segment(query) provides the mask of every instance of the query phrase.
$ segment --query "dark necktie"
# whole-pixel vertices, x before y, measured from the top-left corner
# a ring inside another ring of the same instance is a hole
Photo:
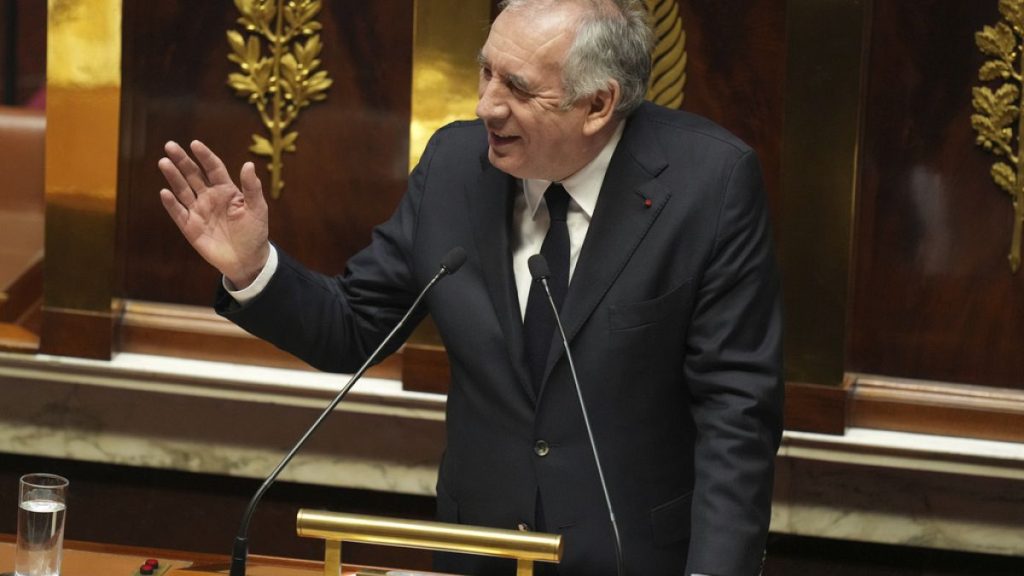
[[[547,262],[550,272],[548,283],[551,294],[557,308],[561,310],[568,289],[570,246],[566,217],[570,196],[560,184],[552,183],[546,191],[544,196],[550,216],[551,223],[542,245],[541,252]],[[542,285],[533,281],[529,295],[524,320],[524,338],[526,358],[530,369],[534,390],[539,392],[548,357],[548,353],[556,328],[556,323]]]

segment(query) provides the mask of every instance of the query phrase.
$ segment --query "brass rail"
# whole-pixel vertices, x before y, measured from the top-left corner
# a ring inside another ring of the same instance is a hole
[[[297,532],[299,536],[325,539],[326,546],[324,576],[338,576],[341,572],[341,541],[355,542],[510,558],[517,559],[517,576],[532,576],[534,561],[559,562],[562,554],[561,536],[556,535],[425,521],[396,519],[371,516],[301,509],[297,516]]]

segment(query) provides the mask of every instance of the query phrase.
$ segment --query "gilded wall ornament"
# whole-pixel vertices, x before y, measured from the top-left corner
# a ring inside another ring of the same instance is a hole
[[[231,50],[228,59],[238,65],[241,71],[229,74],[227,84],[256,107],[270,138],[253,133],[249,150],[256,155],[271,157],[267,167],[271,174],[271,198],[279,198],[284,186],[282,174],[284,152],[295,152],[298,132],[287,130],[303,108],[326,98],[326,91],[333,82],[324,70],[318,70],[322,45],[318,31],[322,28],[316,17],[321,9],[321,0],[233,0],[240,16],[237,21],[244,31],[228,30],[227,39]]]
[[[650,85],[647,94],[647,99],[661,105],[672,108],[679,108],[683,102],[686,77],[687,54],[685,50],[686,35],[677,0],[644,0],[652,18],[655,35],[655,46],[653,52],[653,66]]]
[[[984,82],[997,82],[999,87],[980,86],[973,89],[972,104],[977,113],[971,116],[972,125],[978,134],[976,142],[986,150],[1005,160],[998,161],[991,167],[991,174],[996,184],[1010,195],[1014,212],[1014,227],[1009,261],[1012,273],[1018,271],[1021,261],[1021,243],[1024,224],[1024,156],[1021,149],[1021,138],[1024,131],[1024,117],[1021,113],[1021,88],[1024,83],[1024,59],[1021,55],[1024,44],[1024,0],[999,0],[999,11],[1003,19],[994,26],[986,26],[975,34],[975,41],[981,52],[990,57],[979,70],[979,79]]]

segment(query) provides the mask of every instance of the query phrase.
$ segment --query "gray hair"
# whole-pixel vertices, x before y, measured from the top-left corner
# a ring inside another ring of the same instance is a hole
[[[609,80],[614,79],[620,85],[621,97],[614,111],[621,116],[627,116],[641,104],[645,98],[651,73],[653,37],[647,10],[642,0],[575,0],[589,8],[578,24],[576,36],[567,54],[562,73],[563,86],[566,93],[562,106],[567,109],[580,100],[607,88]],[[502,10],[549,4],[560,0],[503,0],[499,6]]]

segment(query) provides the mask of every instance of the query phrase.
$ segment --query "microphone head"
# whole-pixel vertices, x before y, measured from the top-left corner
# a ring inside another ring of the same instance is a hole
[[[535,254],[528,259],[528,267],[534,281],[550,278],[550,271],[548,265],[544,256],[540,254]]]
[[[458,271],[465,262],[467,258],[465,250],[460,246],[456,246],[447,253],[442,260],[440,265],[445,270],[446,274],[453,274]]]

